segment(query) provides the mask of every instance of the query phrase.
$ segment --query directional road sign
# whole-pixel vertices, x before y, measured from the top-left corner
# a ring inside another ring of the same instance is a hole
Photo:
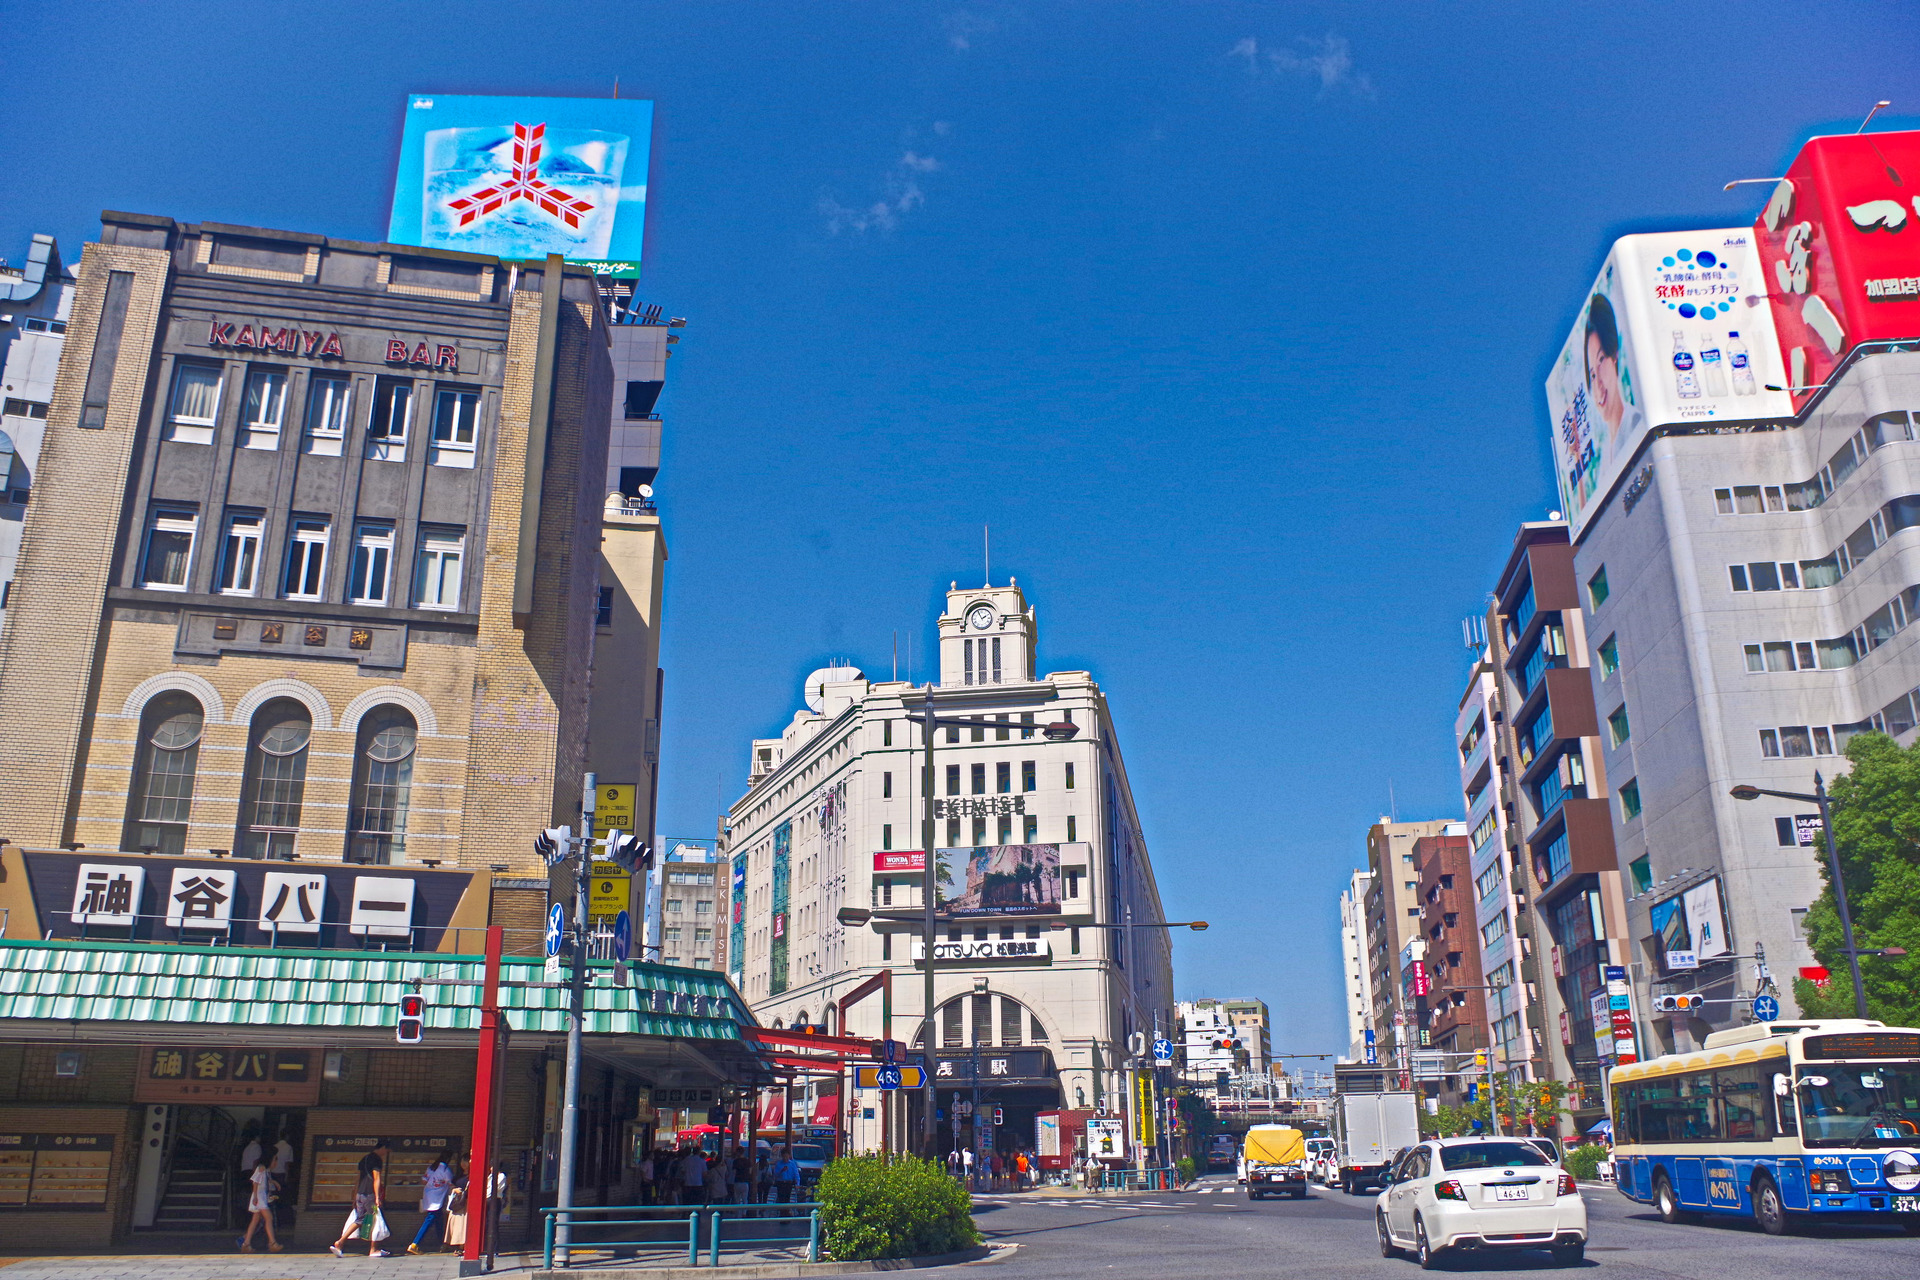
[[[856,1088],[889,1090],[923,1088],[925,1081],[924,1069],[916,1066],[858,1066],[854,1068]]]
[[[632,933],[631,917],[626,910],[621,910],[615,917],[613,928],[613,939],[616,959],[623,963],[629,959],[631,951]]]
[[[565,926],[565,914],[561,904],[555,903],[550,907],[545,935],[545,947],[547,956],[558,956],[561,949]]]
[[[1778,999],[1773,996],[1764,994],[1755,997],[1752,1003],[1752,1011],[1755,1018],[1762,1022],[1771,1022],[1777,1019],[1780,1013],[1780,1007]]]
[[[1164,1065],[1172,1061],[1174,1047],[1170,1039],[1163,1037],[1156,1037],[1152,1043],[1152,1055],[1156,1063]]]

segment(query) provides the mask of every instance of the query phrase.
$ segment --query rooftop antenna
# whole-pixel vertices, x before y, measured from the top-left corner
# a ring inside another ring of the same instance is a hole
[[[618,76],[615,76],[613,84],[613,89],[612,98],[618,100],[620,80]]]
[[[1394,795],[1393,781],[1389,777],[1389,800],[1390,820],[1397,823],[1397,806]]]
[[[1862,133],[1878,111],[1891,105],[1890,100],[1881,100],[1876,102],[1863,121],[1860,127],[1856,130],[1856,134]]]
[[[991,587],[990,560],[990,526],[983,524],[983,567],[985,571],[985,587]]]
[[[892,676],[892,680],[897,683],[898,679],[899,644],[897,628],[893,633]]]

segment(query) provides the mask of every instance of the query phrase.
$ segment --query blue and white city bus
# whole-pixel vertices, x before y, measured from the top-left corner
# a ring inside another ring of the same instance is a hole
[[[1630,1199],[1654,1205],[1667,1222],[1685,1221],[1696,1213],[1752,1216],[1768,1233],[1781,1234],[1797,1219],[1876,1221],[1920,1234],[1920,1030],[1887,1027],[1871,1020],[1758,1024],[1708,1035],[1702,1049],[1613,1068],[1609,1079],[1617,1186]]]

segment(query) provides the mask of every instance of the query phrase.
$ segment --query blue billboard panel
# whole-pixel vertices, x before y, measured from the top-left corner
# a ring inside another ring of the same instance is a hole
[[[413,94],[408,99],[388,235],[390,242],[525,260],[556,253],[613,275],[636,275],[641,259],[653,103],[643,100],[510,97]]]

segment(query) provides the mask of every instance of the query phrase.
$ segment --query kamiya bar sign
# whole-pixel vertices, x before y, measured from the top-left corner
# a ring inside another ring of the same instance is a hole
[[[260,322],[256,324],[239,324],[214,320],[210,322],[207,343],[211,347],[277,352],[314,358],[346,358],[339,332],[310,331]],[[386,340],[384,359],[390,365],[420,366],[459,371],[458,348],[448,344],[429,344],[425,339],[412,342],[397,337]]]

